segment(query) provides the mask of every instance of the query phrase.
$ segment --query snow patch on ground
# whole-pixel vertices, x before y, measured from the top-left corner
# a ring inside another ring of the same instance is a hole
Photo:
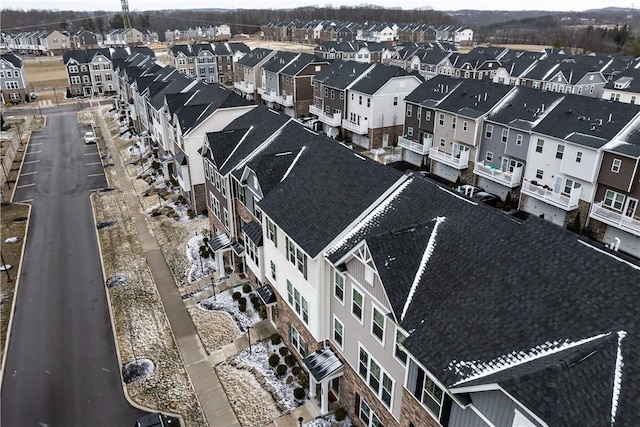
[[[19,241],[20,239],[17,237],[11,237],[4,240],[5,243],[15,243]]]
[[[198,305],[201,309],[210,311],[215,310],[222,311],[228,313],[237,325],[241,332],[246,332],[249,326],[251,326],[261,320],[258,311],[257,313],[250,301],[247,301],[246,310],[245,312],[241,312],[237,301],[233,300],[232,296],[233,292],[241,291],[241,286],[222,292],[215,296],[210,297],[200,302]],[[248,294],[243,294],[244,296],[248,298]]]
[[[187,241],[186,254],[191,266],[187,274],[187,279],[189,283],[197,281],[205,277],[211,276],[216,270],[215,261],[212,256],[204,258],[200,255],[200,247],[204,245],[204,235],[198,234]]]
[[[306,427],[351,427],[352,423],[350,419],[346,418],[341,421],[337,421],[333,414],[330,414],[323,417],[318,418],[308,423],[302,424]]]

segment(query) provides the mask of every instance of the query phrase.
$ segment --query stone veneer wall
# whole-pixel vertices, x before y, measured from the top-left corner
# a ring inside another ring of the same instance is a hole
[[[401,136],[403,131],[403,123],[398,125],[386,126],[378,128],[371,129],[369,132],[370,144],[370,149],[382,148],[382,142],[383,134],[389,134],[388,147],[394,146],[397,144],[398,136]]]
[[[565,228],[574,221],[579,211],[580,213],[580,229],[582,230],[588,217],[589,212],[591,204],[588,202],[579,199],[579,205],[577,209],[573,211],[567,213],[565,217],[564,224],[563,224]]]
[[[406,388],[402,387],[402,408],[400,425],[405,426],[409,426],[411,424],[416,427],[441,427],[440,423],[436,421],[434,417],[429,414],[427,409],[425,409],[422,405]]]
[[[405,426],[409,424],[400,424],[387,409],[385,405],[380,401],[369,387],[352,367],[345,363],[343,376],[340,383],[340,404],[347,412],[354,425],[358,427],[364,426],[363,422],[358,418],[356,404],[356,393],[360,398],[365,400],[367,404],[380,420],[385,427],[394,427]],[[395,384],[397,394],[397,389],[401,385]]]
[[[192,207],[196,214],[198,214],[206,208],[207,208],[206,187],[204,183],[203,184],[193,185],[194,197],[194,206]]]

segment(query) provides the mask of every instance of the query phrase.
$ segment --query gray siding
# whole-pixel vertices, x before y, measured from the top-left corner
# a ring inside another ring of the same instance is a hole
[[[472,393],[471,397],[472,404],[488,419],[497,427],[512,427],[516,409],[525,416],[536,426],[542,426],[521,409],[518,405],[503,393],[499,391],[486,391],[488,392]],[[457,427],[487,426],[470,408],[464,409],[455,404],[453,404],[449,425]]]

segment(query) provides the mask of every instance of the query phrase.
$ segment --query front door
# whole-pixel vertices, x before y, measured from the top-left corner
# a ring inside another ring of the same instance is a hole
[[[562,177],[557,176],[556,179],[554,187],[554,192],[556,193],[560,193],[562,189],[563,179]]]
[[[627,200],[625,208],[623,212],[626,217],[633,218],[634,215],[638,204],[638,200],[636,199],[631,198],[627,198]]]
[[[505,157],[503,157],[501,163],[501,171],[503,172],[507,172],[509,169],[509,158]]]

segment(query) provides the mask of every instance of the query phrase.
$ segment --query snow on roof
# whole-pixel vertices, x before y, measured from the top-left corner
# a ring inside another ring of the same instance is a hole
[[[502,109],[510,103],[511,103],[513,98],[515,97],[519,90],[519,88],[517,87],[512,91],[500,102],[492,109],[491,114],[495,114],[499,113]]]
[[[411,303],[413,297],[420,283],[428,262],[435,248],[436,243],[435,238],[436,240],[438,226],[446,220],[446,217],[438,217],[433,219],[436,221],[426,248],[423,254],[420,264],[406,300],[403,309],[400,320],[403,320]]]
[[[341,239],[325,253],[325,256],[329,256],[340,249],[348,240],[365,228],[375,219],[383,215],[388,208],[392,205],[392,203],[404,190],[413,180],[411,177],[401,184],[396,191],[393,192],[391,196],[381,203],[362,221],[354,227]]]
[[[280,181],[281,182],[283,182],[287,177],[293,168],[304,151],[306,147],[304,146],[303,146],[296,156],[287,170]]]
[[[624,366],[623,359],[621,351],[621,346],[622,340],[626,335],[626,331],[618,331],[618,346],[617,353],[615,370],[614,375],[614,384],[612,400],[611,415],[611,425],[615,425],[615,419],[618,405],[618,401],[620,393],[622,378],[622,367]]]
[[[488,361],[464,361],[452,360],[449,364],[448,369],[454,371],[461,379],[453,385],[455,386],[471,380],[475,380],[515,366],[571,348],[610,335],[610,333],[605,333],[571,343],[568,339],[561,341],[548,341],[531,349],[527,352],[519,351],[513,351],[509,354],[503,355]],[[469,376],[465,373],[470,371],[472,372]]]
[[[614,150],[619,147],[625,145],[632,145],[627,141],[630,134],[638,132],[640,129],[640,119],[636,119],[632,124],[628,126],[614,139],[605,145],[602,149],[609,150]]]

